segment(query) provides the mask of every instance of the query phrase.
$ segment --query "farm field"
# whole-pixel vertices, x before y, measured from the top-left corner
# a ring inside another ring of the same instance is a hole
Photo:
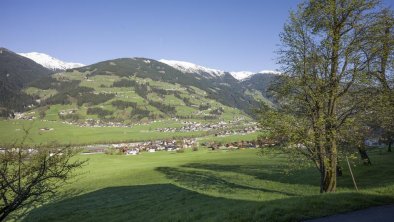
[[[127,221],[132,219],[135,221],[296,221],[394,202],[394,169],[392,165],[394,154],[376,150],[369,151],[373,166],[358,165],[353,169],[360,191],[355,193],[349,172],[344,164],[343,176],[339,177],[337,193],[319,195],[319,175],[313,167],[295,171],[288,175],[283,174],[287,160],[284,155],[258,155],[259,149],[249,149],[232,151],[199,149],[198,151],[187,150],[183,153],[169,152],[144,153],[136,156],[125,156],[98,154],[77,156],[77,158],[89,159],[88,164],[78,172],[79,176],[58,195],[64,197],[33,210],[23,221]]]
[[[157,128],[166,127],[179,127],[181,124],[171,121],[165,121],[153,123],[146,125],[136,125],[130,128],[126,127],[80,127],[75,125],[71,125],[53,121],[37,121],[15,120],[2,120],[0,123],[0,144],[10,144],[21,139],[24,134],[24,129],[30,129],[28,139],[26,143],[35,145],[49,143],[55,141],[60,144],[82,145],[89,144],[127,142],[142,141],[162,139],[170,139],[176,137],[196,137],[205,135],[205,132],[159,132],[153,131]],[[50,129],[46,131],[40,130],[45,128]]]

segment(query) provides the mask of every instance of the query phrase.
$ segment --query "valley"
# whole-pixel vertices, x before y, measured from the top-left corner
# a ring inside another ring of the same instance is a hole
[[[112,222],[135,221],[192,222],[196,221],[263,222],[324,221],[331,218],[345,218],[349,221],[369,221],[392,222],[394,217],[394,153],[394,10],[390,0],[215,1],[70,1],[0,1],[2,28],[0,51],[0,222]]]
[[[201,138],[206,142],[221,141],[225,138],[236,137],[239,143],[244,137],[256,141],[258,128],[254,111],[260,103],[273,104],[263,96],[264,89],[257,90],[252,87],[242,85],[240,81],[232,77],[230,73],[199,66],[189,63],[165,60],[158,61],[144,58],[127,58],[104,61],[92,65],[62,70],[53,67],[66,67],[64,63],[44,54],[34,53],[22,54],[27,55],[54,70],[54,74],[42,77],[24,84],[20,92],[29,97],[31,103],[25,106],[24,111],[15,110],[0,121],[1,144],[9,144],[23,137],[25,130],[29,129],[29,137],[28,144],[42,145],[55,141],[60,144],[81,145],[148,141],[164,139]],[[16,60],[21,59],[19,55],[7,50],[8,56]],[[15,66],[10,62],[8,66]],[[213,141],[207,141],[209,137]],[[235,139],[224,139],[232,141]]]

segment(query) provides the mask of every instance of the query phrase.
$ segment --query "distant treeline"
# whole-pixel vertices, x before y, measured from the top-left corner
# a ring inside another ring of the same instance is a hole
[[[97,115],[101,118],[106,117],[104,116],[112,115],[113,113],[113,111],[103,109],[99,107],[95,107],[91,108],[88,108],[87,110],[87,114],[90,115]]]
[[[131,102],[120,100],[116,100],[111,102],[112,106],[116,107],[116,108],[124,110],[125,109],[131,107],[134,109],[137,107],[137,103],[135,102]]]

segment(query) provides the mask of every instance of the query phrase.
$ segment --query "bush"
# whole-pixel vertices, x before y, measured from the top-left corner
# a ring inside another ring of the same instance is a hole
[[[185,151],[185,149],[183,148],[179,148],[181,149],[176,150],[176,153],[184,153]]]
[[[43,110],[39,112],[39,115],[40,119],[44,119],[46,115],[46,114],[45,110]]]
[[[105,149],[104,153],[108,155],[122,155],[123,153],[120,149],[108,148],[106,149]]]
[[[135,102],[130,102],[119,100],[115,100],[117,101],[112,101],[112,106],[116,107],[116,108],[124,110],[125,109],[129,107],[131,107],[135,109],[137,107],[137,103]]]
[[[225,110],[221,107],[219,107],[219,108],[211,110],[209,113],[213,115],[221,115],[224,111]]]
[[[207,104],[203,104],[199,105],[199,110],[201,111],[206,110],[212,107],[211,106],[209,103],[205,103]]]
[[[92,108],[88,108],[87,110],[87,114],[90,115],[98,115],[100,117],[104,117],[108,115],[112,115],[113,113],[112,111],[106,110],[98,107],[94,107]]]
[[[81,119],[80,115],[76,114],[72,114],[60,115],[59,113],[59,118],[63,120],[64,120],[79,121],[77,120]]]
[[[79,107],[85,103],[89,103],[93,105],[97,105],[98,104],[103,103],[115,97],[115,94],[109,94],[101,93],[97,94],[91,93],[84,93],[86,94],[81,94],[77,97],[78,101],[77,103]]]

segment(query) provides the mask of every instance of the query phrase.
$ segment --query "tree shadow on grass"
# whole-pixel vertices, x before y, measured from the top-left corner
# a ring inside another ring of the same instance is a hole
[[[161,221],[205,221],[205,218],[218,221],[225,216],[226,208],[230,206],[233,208],[238,205],[249,208],[256,205],[256,202],[232,200],[221,198],[207,196],[169,184],[157,184],[153,185],[131,186],[106,188],[50,204],[44,206],[31,212],[23,221],[29,221],[86,221]]]
[[[380,196],[360,193],[342,193],[301,197],[291,197],[267,201],[254,201],[236,200],[210,196],[202,194],[170,184],[157,184],[151,185],[112,187],[102,189],[45,205],[32,211],[24,220],[24,222],[69,221],[93,221],[97,222],[118,221],[240,221],[297,221],[363,208],[374,205],[393,203],[394,197]]]
[[[208,170],[212,171],[221,172],[231,172],[236,173],[243,174],[255,177],[257,179],[274,181],[284,183],[305,185],[318,186],[319,182],[319,175],[316,169],[312,168],[308,168],[296,170],[291,171],[289,175],[285,173],[286,166],[276,165],[278,164],[252,165],[224,165],[220,164],[198,163],[192,163],[188,164],[182,165],[182,167],[188,168]]]
[[[69,198],[74,197],[81,194],[82,192],[81,190],[77,189],[69,189],[67,190],[59,191],[49,194],[33,203],[34,204],[26,205],[19,209],[14,213],[10,214],[7,218],[8,220],[13,221],[19,221],[24,217],[30,213],[30,212],[39,208],[43,205],[50,202],[60,201]]]
[[[230,172],[248,175],[256,178],[256,179],[273,181],[290,184],[295,184],[315,186],[319,186],[319,173],[314,167],[301,169],[293,170],[289,174],[285,174],[285,166],[272,164],[258,165],[229,165],[205,163],[190,163],[181,166],[181,167],[201,170],[207,170],[215,172]],[[353,169],[356,173],[361,170],[360,174],[355,174],[359,188],[365,189],[376,188],[383,186],[389,186],[394,184],[392,173],[393,169],[385,169],[384,166],[366,166],[360,165],[357,169]],[[343,176],[338,177],[338,187],[342,188],[353,189],[354,187],[347,165],[342,166]],[[383,177],[385,182],[381,182]],[[374,181],[380,181],[378,182],[372,182]]]
[[[218,176],[211,172],[205,171],[189,170],[191,169],[186,170],[181,168],[159,167],[155,169],[162,173],[169,179],[174,181],[182,186],[195,190],[205,191],[210,190],[215,190],[219,193],[226,193],[233,192],[237,190],[254,191],[259,191],[289,196],[296,196],[294,194],[287,192],[270,189],[253,187],[249,186],[242,185],[230,182]]]

